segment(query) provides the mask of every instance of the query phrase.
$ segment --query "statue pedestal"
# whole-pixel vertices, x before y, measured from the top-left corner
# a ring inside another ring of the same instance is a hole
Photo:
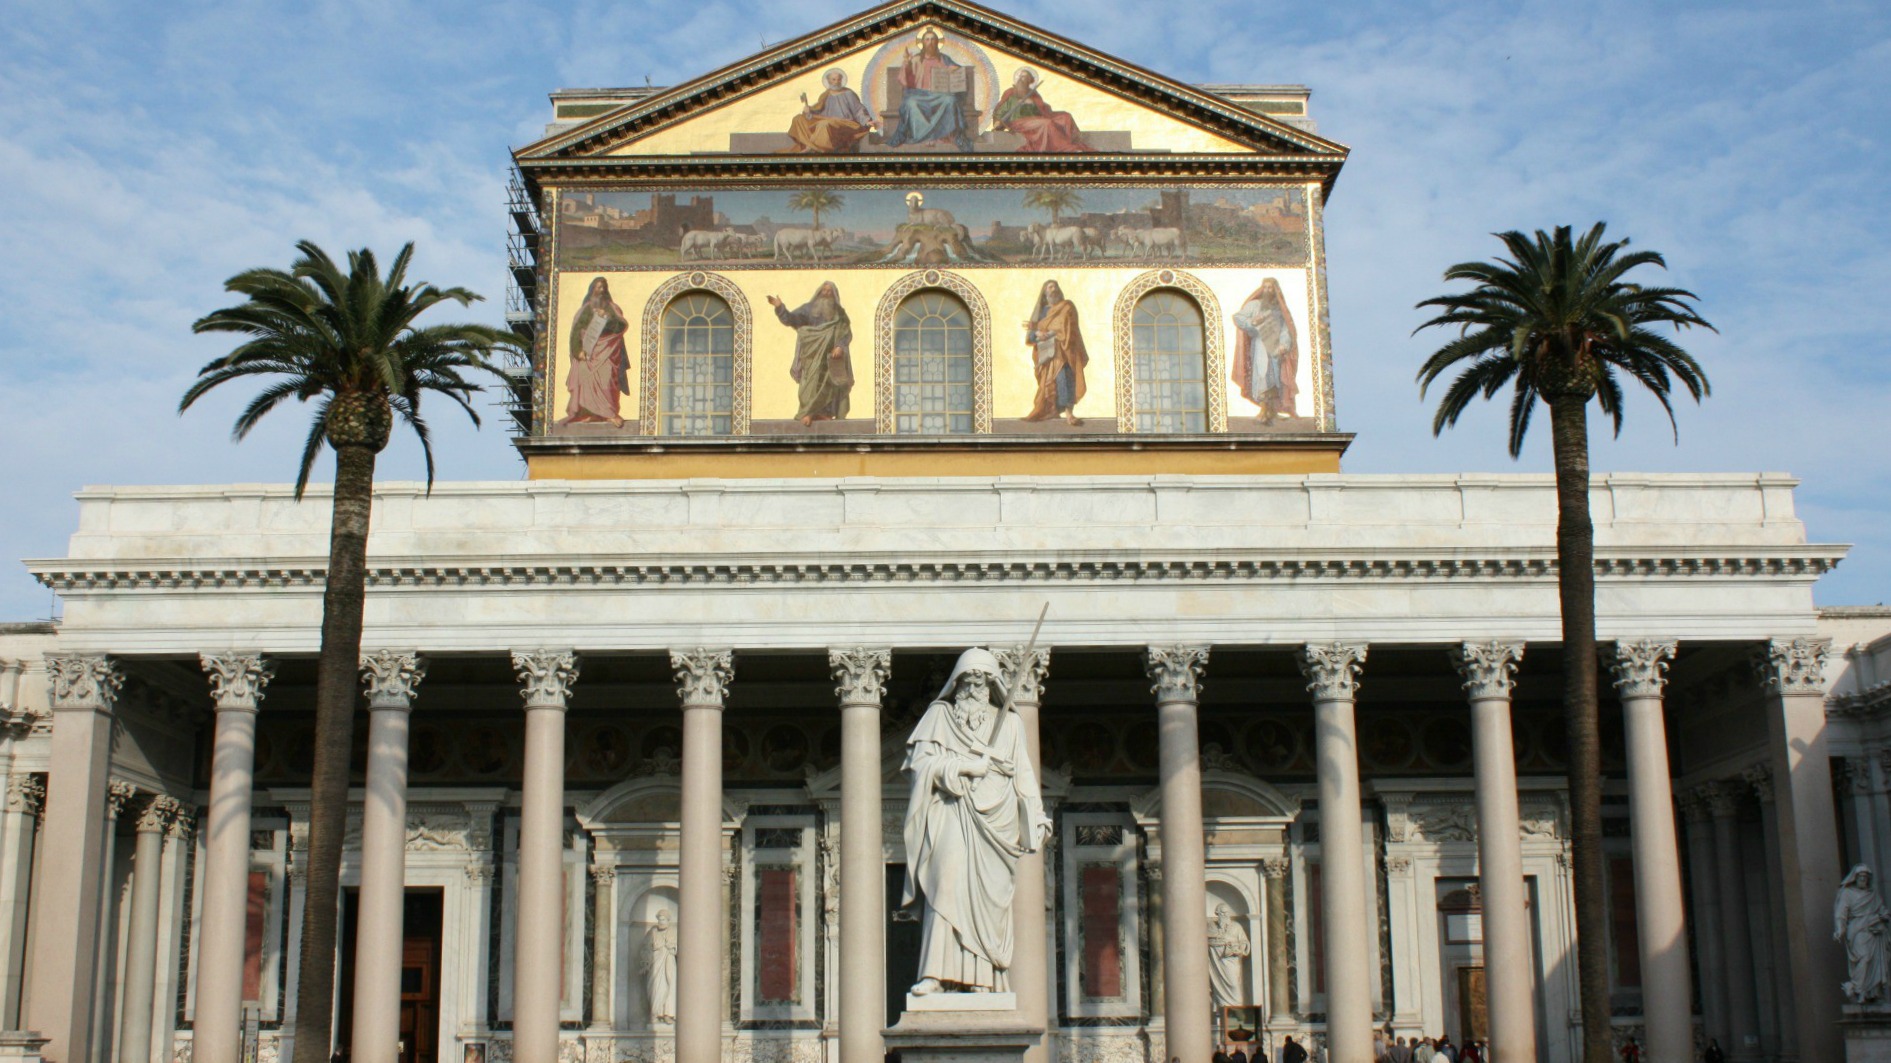
[[[36,1063],[42,1059],[41,1050],[49,1039],[34,1031],[24,1030],[0,1031],[0,1060],[11,1061],[32,1061]]]
[[[1878,1005],[1858,1005],[1846,1004],[1843,1009],[1842,1026],[1845,1044],[1845,1063],[1891,1063],[1891,1009]]]
[[[922,997],[907,996],[907,1008],[897,1025],[883,1031],[887,1051],[897,1054],[902,1063],[1020,1063],[1026,1050],[1040,1043],[1045,1030],[1030,1023],[1016,1011],[1015,994],[935,993]]]

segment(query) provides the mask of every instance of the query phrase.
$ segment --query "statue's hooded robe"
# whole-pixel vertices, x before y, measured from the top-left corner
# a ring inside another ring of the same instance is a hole
[[[1035,850],[1037,828],[1045,819],[1038,782],[1016,713],[1008,711],[999,664],[989,651],[976,648],[963,652],[937,700],[932,703],[909,738],[904,769],[911,773],[912,783],[904,833],[908,872],[901,906],[911,905],[920,893],[926,900],[918,977],[991,991],[1009,991],[1008,972],[1013,953],[1012,911],[1018,858]],[[960,677],[973,671],[986,673],[996,706],[983,727],[975,731],[959,721],[951,708]],[[981,778],[967,778],[962,770],[982,755],[989,756],[992,768]]]

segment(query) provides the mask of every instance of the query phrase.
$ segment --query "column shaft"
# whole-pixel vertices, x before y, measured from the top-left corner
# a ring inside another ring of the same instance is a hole
[[[1289,981],[1289,954],[1287,946],[1287,899],[1289,862],[1284,858],[1273,858],[1263,862],[1265,896],[1264,901],[1267,937],[1267,978],[1268,1020],[1270,1024],[1291,1020],[1293,1012]]]
[[[1199,673],[1209,654],[1205,647],[1150,647],[1148,664],[1157,700],[1164,903],[1162,915],[1166,947],[1163,964],[1165,1038],[1167,1056],[1191,1061],[1208,1059],[1213,1051],[1212,1007],[1207,944],[1206,877],[1198,725]]]
[[[1491,1042],[1496,1058],[1521,1062],[1535,1059],[1536,1045],[1532,966],[1527,897],[1522,865],[1518,803],[1509,698],[1503,696],[1473,700],[1478,841]]]
[[[614,1011],[615,893],[616,868],[608,864],[593,864],[591,875],[595,897],[593,903],[592,981],[590,1026],[596,1030],[608,1030],[614,1027]]]
[[[724,941],[722,899],[722,714],[724,693],[732,672],[732,654],[725,650],[672,651],[683,709],[681,832],[679,846],[678,982],[677,986],[676,1053],[677,1063],[718,1063],[721,1057],[721,1029],[725,994],[722,988]]]
[[[1719,878],[1713,825],[1706,801],[1707,786],[1693,788],[1679,795],[1685,826],[1694,903],[1691,914],[1697,951],[1702,1019],[1707,1035],[1717,1037],[1727,1028],[1727,996],[1725,982],[1716,975],[1727,968],[1722,950]]]
[[[1674,650],[1674,643],[1618,643],[1614,665],[1618,692],[1623,706],[1629,776],[1631,836],[1636,891],[1638,930],[1642,960],[1643,1007],[1647,1033],[1644,1048],[1650,1060],[1684,1060],[1692,1057],[1692,992],[1672,789],[1661,695],[1663,671]]]
[[[35,848],[44,791],[39,776],[17,771],[9,781],[4,812],[0,814],[0,963],[4,963],[4,988],[0,990],[0,1029],[20,1029],[23,1025],[22,1009],[27,968],[28,928]]]
[[[886,1011],[885,932],[887,919],[882,845],[881,708],[884,682],[890,670],[890,650],[857,649],[829,651],[840,701],[842,769],[838,881],[839,961],[843,972],[838,992],[840,1063],[880,1063],[885,1054],[882,1032]]]
[[[1376,920],[1367,897],[1364,862],[1364,839],[1354,702],[1357,669],[1365,658],[1365,647],[1356,643],[1306,647],[1302,662],[1314,698],[1316,768],[1319,796],[1319,829],[1323,894],[1324,950],[1329,1058],[1336,1061],[1365,1061],[1373,1059],[1370,940]]]
[[[1721,888],[1721,918],[1726,960],[1719,976],[1726,983],[1728,999],[1727,1043],[1722,1046],[1730,1060],[1749,1060],[1758,1058],[1757,1010],[1744,862],[1741,857],[1735,788],[1727,783],[1716,788],[1712,808],[1717,857],[1716,872]]]
[[[1761,674],[1766,689],[1769,759],[1773,779],[1780,852],[1779,875],[1786,916],[1784,920],[1799,1054],[1806,1060],[1843,1059],[1840,989],[1845,963],[1843,948],[1831,938],[1831,908],[1840,877],[1835,810],[1826,733],[1824,668],[1830,640],[1796,639],[1772,641],[1763,651]]]
[[[563,993],[565,885],[563,851],[565,731],[567,700],[578,671],[575,655],[569,652],[513,653],[513,662],[525,685],[525,744],[518,852],[518,904],[515,931],[513,991],[513,1059],[518,1063],[558,1063],[560,1006]]]
[[[363,657],[363,673],[369,689],[370,712],[360,855],[360,874],[353,997],[352,1060],[356,1063],[395,1063],[399,1054],[404,922],[404,883],[411,697],[424,671],[415,653],[383,652]]]
[[[1764,876],[1767,898],[1766,933],[1760,936],[1767,955],[1762,967],[1769,972],[1773,987],[1775,1031],[1771,1037],[1765,1037],[1763,1047],[1767,1054],[1790,1060],[1798,1056],[1793,1011],[1793,990],[1787,953],[1784,908],[1779,880],[1772,870],[1781,867],[1777,809],[1775,804],[1771,769],[1764,765],[1753,765],[1745,773],[1745,777],[1753,786],[1760,803],[1763,867],[1769,870]]]
[[[1014,900],[1014,948],[1010,984],[1017,997],[1018,1009],[1026,1024],[1045,1030],[1045,1036],[1025,1050],[1025,1063],[1042,1063],[1049,1058],[1049,1000],[1050,986],[1046,908],[1045,851],[1039,847],[1020,856]],[[997,652],[1019,721],[1036,779],[1043,780],[1039,715],[1042,683],[1048,665],[1049,651],[1033,650],[1028,661],[1023,647]]]
[[[34,896],[34,954],[28,1023],[48,1039],[44,1055],[61,1063],[84,1061],[93,1057],[92,1033],[100,930],[98,919],[105,870],[103,865],[106,789],[112,727],[111,712],[121,678],[108,659],[96,656],[48,657],[54,715],[44,830],[41,839],[41,871]]]
[[[159,905],[165,832],[176,809],[175,801],[159,796],[151,801],[137,822],[130,917],[128,929],[118,1055],[118,1063],[151,1063],[151,1044],[157,968]]]
[[[241,1012],[249,885],[251,804],[258,700],[270,673],[260,658],[243,656],[205,657],[201,660],[211,682],[216,708],[209,799],[199,824],[205,846],[202,917],[198,946],[192,1052],[195,1063],[237,1063],[241,1049]]]

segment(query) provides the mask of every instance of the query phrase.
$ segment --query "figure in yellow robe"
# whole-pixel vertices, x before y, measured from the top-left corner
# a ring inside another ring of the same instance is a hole
[[[1055,280],[1044,283],[1030,320],[1025,323],[1025,342],[1032,348],[1034,369],[1038,386],[1031,411],[1025,417],[1025,421],[1043,421],[1062,415],[1072,427],[1083,424],[1074,407],[1086,395],[1085,368],[1089,360],[1074,303],[1064,297]]]

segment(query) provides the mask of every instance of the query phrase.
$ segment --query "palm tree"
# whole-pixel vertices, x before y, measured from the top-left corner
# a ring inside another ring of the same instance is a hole
[[[1025,193],[1023,204],[1028,208],[1048,211],[1051,216],[1052,226],[1059,224],[1062,212],[1079,210],[1083,205],[1083,198],[1076,190],[1067,188],[1034,189]]]
[[[828,189],[812,188],[796,192],[789,198],[788,205],[790,210],[811,212],[813,217],[813,228],[817,230],[821,228],[821,216],[823,211],[839,212],[845,205],[844,197],[839,193]]]
[[[295,1063],[328,1063],[342,851],[366,580],[366,553],[376,456],[388,442],[395,414],[414,429],[422,445],[430,488],[434,472],[428,427],[419,412],[422,394],[431,391],[446,395],[478,423],[468,398],[483,389],[462,375],[468,370],[497,371],[488,360],[496,351],[517,349],[518,339],[510,332],[471,324],[415,325],[417,317],[442,302],[466,306],[481,298],[468,290],[409,284],[405,276],[414,248],[407,243],[382,277],[371,250],[349,252],[346,274],[318,245],[302,240],[291,270],[251,269],[228,279],[224,287],[247,301],[214,312],[193,323],[196,333],[234,333],[247,337],[235,350],[205,366],[180,402],[180,414],[216,386],[244,377],[274,377],[237,417],[232,435],[241,441],[267,413],[289,399],[318,402],[300,461],[294,496],[301,500],[323,442],[336,451],[329,564],[326,575],[317,688],[316,744],[311,795],[312,811],[295,1036]]]
[[[1619,433],[1623,422],[1623,376],[1641,384],[1659,400],[1679,438],[1671,404],[1672,381],[1677,380],[1697,402],[1711,389],[1697,360],[1651,326],[1713,328],[1694,309],[1695,294],[1676,288],[1639,286],[1621,278],[1643,264],[1666,268],[1663,256],[1651,251],[1623,253],[1629,241],[1603,242],[1604,223],[1598,223],[1578,240],[1567,226],[1527,237],[1516,230],[1499,234],[1511,257],[1454,265],[1444,272],[1446,281],[1471,281],[1473,289],[1425,300],[1418,307],[1439,307],[1440,314],[1418,327],[1457,326],[1460,335],[1431,354],[1418,373],[1422,393],[1448,370],[1463,365],[1439,402],[1433,424],[1434,436],[1455,423],[1475,397],[1491,398],[1510,384],[1509,453],[1517,458],[1538,400],[1549,408],[1558,504],[1557,548],[1578,942],[1578,970],[1586,1063],[1609,1063],[1611,1049],[1607,931],[1600,798],[1601,777],[1594,605],[1594,533],[1589,507],[1588,404],[1593,397]]]

